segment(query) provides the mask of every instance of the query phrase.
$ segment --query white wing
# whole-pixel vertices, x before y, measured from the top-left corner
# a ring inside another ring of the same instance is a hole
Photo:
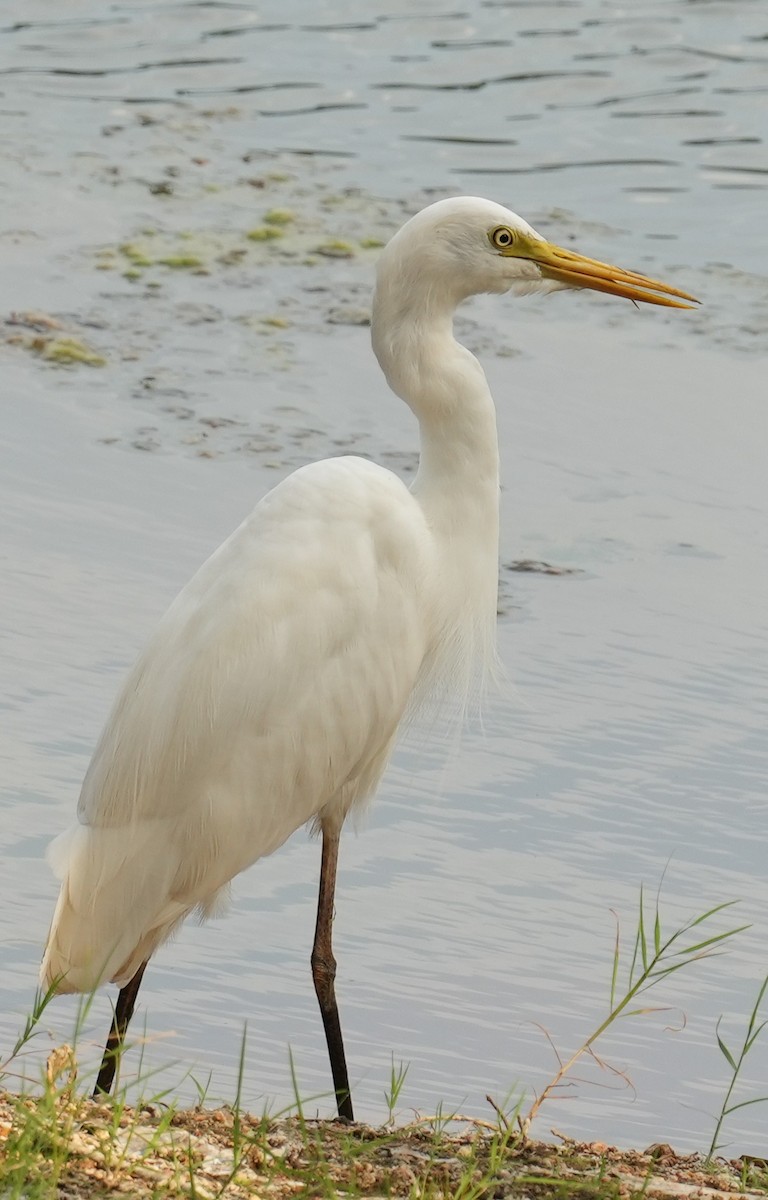
[[[85,990],[110,977],[122,984],[193,907],[209,913],[219,892],[239,871],[275,849],[301,824],[318,815],[342,820],[349,807],[371,794],[384,770],[401,717],[439,630],[435,626],[433,541],[421,509],[400,480],[375,464],[352,457],[319,462],[296,472],[268,494],[251,515],[199,570],[168,610],[123,687],[85,778],[78,811],[80,825],[60,839],[52,858],[64,879],[41,971],[45,986],[61,978],[60,990]]]

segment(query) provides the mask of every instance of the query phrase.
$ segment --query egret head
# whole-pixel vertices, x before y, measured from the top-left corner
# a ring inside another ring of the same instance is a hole
[[[469,296],[483,292],[523,294],[573,288],[589,288],[636,301],[688,309],[696,301],[686,293],[645,276],[582,256],[545,240],[522,218],[497,203],[474,197],[458,197],[439,201],[422,210],[404,225],[390,242],[380,262],[378,289],[396,284],[398,293],[440,296],[444,305],[452,307]]]

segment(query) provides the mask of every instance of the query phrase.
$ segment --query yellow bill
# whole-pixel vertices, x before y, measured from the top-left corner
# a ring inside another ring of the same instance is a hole
[[[699,301],[688,293],[642,274],[598,261],[557,246],[546,241],[538,241],[531,238],[519,239],[505,252],[536,262],[544,278],[555,280],[571,287],[590,289],[626,298],[633,301],[684,309],[693,308]]]

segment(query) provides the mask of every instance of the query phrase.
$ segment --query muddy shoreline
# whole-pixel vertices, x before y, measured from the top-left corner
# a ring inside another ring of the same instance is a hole
[[[0,1093],[0,1180],[10,1194],[56,1195],[76,1200],[129,1194],[136,1197],[230,1197],[324,1195],[431,1197],[490,1195],[499,1198],[542,1198],[576,1194],[598,1200],[632,1196],[666,1200],[722,1200],[765,1195],[765,1162],[748,1158],[707,1162],[697,1155],[678,1156],[669,1145],[657,1143],[643,1151],[621,1150],[602,1142],[582,1143],[553,1131],[556,1142],[526,1140],[505,1124],[463,1117],[419,1116],[412,1122],[378,1127],[297,1116],[276,1119],[258,1118],[231,1108],[176,1110],[153,1104],[139,1109],[80,1101],[65,1093],[39,1100]],[[44,1130],[52,1141],[44,1146]]]

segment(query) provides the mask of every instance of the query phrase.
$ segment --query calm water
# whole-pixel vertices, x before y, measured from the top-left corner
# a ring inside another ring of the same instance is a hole
[[[335,924],[342,1010],[359,1115],[380,1120],[391,1057],[411,1063],[401,1107],[486,1113],[486,1092],[501,1100],[512,1084],[541,1089],[554,1066],[541,1024],[566,1054],[605,1013],[616,910],[629,939],[641,882],[653,892],[666,868],[662,905],[669,927],[720,901],[739,899],[733,923],[752,923],[727,953],[658,991],[669,1012],[621,1025],[603,1052],[633,1079],[634,1093],[594,1074],[545,1110],[539,1127],[636,1144],[666,1139],[682,1149],[706,1146],[725,1077],[713,1030],[721,1012],[733,1037],[768,967],[766,852],[766,458],[768,21],[759,1],[648,3],[641,12],[599,0],[392,4],[118,4],[5,5],[0,40],[1,315],[45,313],[107,357],[105,368],[56,368],[28,351],[40,318],[4,326],[2,452],[2,855],[0,1051],[12,1042],[28,1007],[55,890],[42,851],[70,818],[89,755],[120,679],[160,612],[201,560],[284,471],[317,456],[351,448],[412,472],[416,431],[378,375],[363,324],[375,250],[340,258],[338,242],[384,237],[429,196],[472,191],[506,202],[555,239],[668,278],[706,300],[701,314],[663,314],[584,295],[529,302],[484,298],[460,318],[461,337],[483,358],[499,407],[504,479],[500,645],[509,680],[459,745],[406,744],[359,835],[345,839]],[[236,882],[231,916],[201,929],[190,927],[153,962],[142,995],[152,1065],[178,1060],[162,1080],[213,1076],[211,1096],[231,1098],[243,1021],[249,1019],[245,1097],[253,1107],[289,1101],[288,1045],[305,1095],[328,1091],[325,1053],[308,970],[319,848],[302,834]],[[282,253],[242,238],[274,206],[297,213]],[[729,1127],[734,1151],[765,1152],[763,1112],[745,1108]],[[190,246],[206,272],[136,264],[136,247],[158,246],[167,258]],[[48,1012],[38,1054],[71,1033],[75,1004],[61,999]],[[768,1043],[750,1058],[743,1094],[765,1090]],[[523,574],[507,569],[517,559],[545,560],[576,574]],[[94,1053],[109,1016],[105,993],[87,1026]]]

